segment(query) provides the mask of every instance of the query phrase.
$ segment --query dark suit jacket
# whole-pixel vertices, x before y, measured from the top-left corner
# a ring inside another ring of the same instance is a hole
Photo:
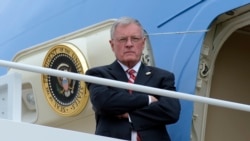
[[[133,93],[129,94],[128,90],[107,86],[97,84],[87,83],[88,88],[90,93],[90,98],[93,105],[96,115],[96,134],[111,137],[129,140],[131,139],[131,130],[135,130],[140,134],[142,141],[170,141],[169,135],[166,130],[166,125],[174,123],[178,121],[180,112],[180,105],[179,100],[167,97],[163,97],[155,95],[159,101],[148,105],[148,95],[144,93],[133,91]],[[176,90],[175,86],[174,77],[173,73],[154,67],[146,66],[142,64],[137,74],[135,82],[137,84],[175,91]],[[93,68],[88,70],[86,74],[98,77],[116,80],[125,82],[129,82],[125,72],[117,61],[109,65]],[[131,124],[127,119],[121,119],[116,116],[128,112],[132,122]],[[148,72],[152,73],[149,75],[145,74]]]

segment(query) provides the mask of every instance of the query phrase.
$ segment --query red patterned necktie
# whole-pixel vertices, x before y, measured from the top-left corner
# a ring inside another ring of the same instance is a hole
[[[136,77],[135,76],[135,72],[137,72],[133,69],[128,69],[126,72],[129,74],[128,83],[134,83]],[[129,90],[130,95],[132,92],[132,90]]]
[[[133,69],[128,69],[126,72],[129,74],[128,83],[134,83],[136,77],[135,76],[136,71]],[[137,132],[136,139],[137,141],[141,141],[139,134]],[[132,90],[129,90],[130,95],[132,92]]]
[[[138,133],[137,134],[137,138],[136,136],[137,141],[141,141],[141,139]]]

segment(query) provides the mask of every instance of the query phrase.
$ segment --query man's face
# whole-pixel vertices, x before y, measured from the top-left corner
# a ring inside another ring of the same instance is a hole
[[[134,24],[131,24],[127,25],[118,25],[115,31],[113,39],[110,40],[110,44],[115,55],[118,60],[124,64],[132,67],[140,60],[144,46],[146,38],[142,35],[141,30],[141,29],[138,25]]]

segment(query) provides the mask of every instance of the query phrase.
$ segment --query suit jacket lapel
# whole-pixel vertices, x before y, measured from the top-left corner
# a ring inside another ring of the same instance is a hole
[[[115,77],[117,81],[118,80],[126,82],[128,81],[128,79],[125,72],[124,71],[120,65],[117,61],[114,61],[113,63],[108,66],[109,73]]]
[[[152,70],[148,67],[146,66],[142,63],[137,74],[135,82],[137,84],[142,84],[140,85],[146,84],[147,81],[151,78],[152,74]]]

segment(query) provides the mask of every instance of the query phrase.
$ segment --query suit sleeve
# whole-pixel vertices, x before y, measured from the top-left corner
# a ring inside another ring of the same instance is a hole
[[[161,126],[159,125],[171,124],[177,122],[179,118],[181,107],[178,99],[168,97],[156,96],[158,98],[158,102],[155,102],[145,107],[141,108],[129,113],[131,119],[133,124],[132,125],[134,129],[138,131],[141,130],[148,129],[154,127]],[[153,77],[151,81],[155,82],[154,83],[153,87],[157,87],[163,89],[175,91],[176,89],[174,85],[175,85],[175,79],[173,74],[172,73],[168,73],[162,72],[164,73],[156,73],[159,74],[155,77]]]
[[[90,93],[90,99],[93,106],[93,108],[97,114],[107,115],[108,116],[117,115],[132,111],[132,110],[146,106],[148,103],[148,97],[145,95],[130,95],[127,90],[113,87],[109,86],[101,85],[93,83],[86,83],[89,91]],[[86,72],[86,75],[90,75],[92,76],[111,79],[116,79],[112,77],[112,76],[102,69],[91,69]],[[139,101],[137,100],[140,99]]]

